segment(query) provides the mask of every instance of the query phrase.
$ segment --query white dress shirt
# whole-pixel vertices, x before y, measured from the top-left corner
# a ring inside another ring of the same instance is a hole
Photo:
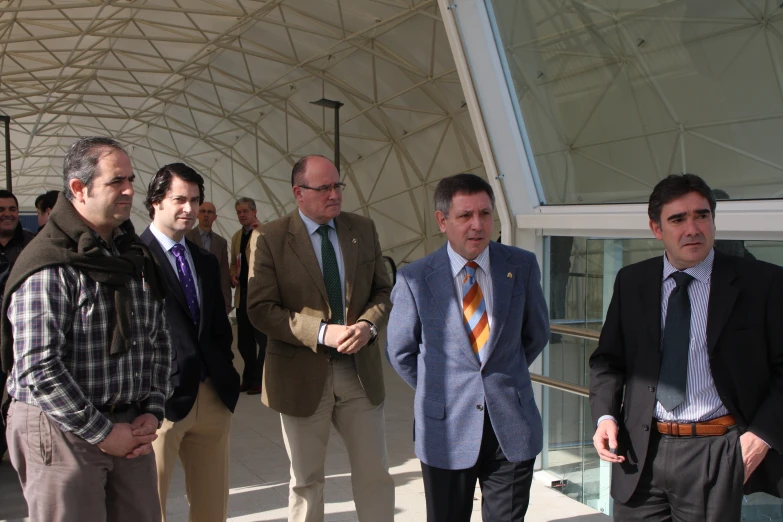
[[[184,247],[186,259],[190,268],[195,284],[198,303],[201,307],[201,299],[197,273],[195,267],[190,251],[186,244],[184,236],[178,243],[158,230],[154,224],[149,225],[150,230],[166,254],[166,256],[175,274],[179,279],[179,274],[177,266],[177,261],[176,257],[171,250],[176,244],[180,244]]]

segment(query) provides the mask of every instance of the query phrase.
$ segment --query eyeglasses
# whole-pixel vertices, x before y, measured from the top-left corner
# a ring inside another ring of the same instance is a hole
[[[345,183],[338,182],[333,184],[320,186],[321,187],[312,187],[304,185],[298,185],[300,188],[312,190],[320,194],[325,194],[330,192],[333,190],[337,193],[341,193],[344,188],[347,187]]]

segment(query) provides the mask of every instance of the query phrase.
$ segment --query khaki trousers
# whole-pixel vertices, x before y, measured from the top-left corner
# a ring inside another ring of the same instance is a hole
[[[179,457],[184,469],[187,496],[190,507],[189,522],[225,522],[227,515],[229,480],[229,461],[231,412],[220,399],[208,378],[200,385],[198,394],[192,409],[185,418],[177,422],[165,420],[157,433],[159,438],[153,442],[158,479],[158,490],[163,522],[166,522],[166,505],[171,478]]]
[[[102,452],[98,447],[71,433],[62,431],[39,407],[14,400],[9,408],[7,436],[11,461],[18,473],[32,522],[160,522],[160,510],[156,493],[155,457],[151,454],[131,459],[112,456]]]
[[[383,405],[374,406],[367,397],[358,378],[353,357],[336,359],[330,362],[323,395],[315,413],[309,417],[295,417],[281,414],[283,435],[291,466],[291,478],[289,496],[289,522],[322,522],[324,518],[324,501],[323,492],[325,480],[324,466],[331,424],[335,426],[346,447],[351,467],[352,490],[359,522],[392,522],[394,514],[394,483],[388,471]]]

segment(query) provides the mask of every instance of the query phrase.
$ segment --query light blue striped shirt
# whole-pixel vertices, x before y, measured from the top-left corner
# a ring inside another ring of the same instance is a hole
[[[490,330],[492,329],[493,321],[492,307],[493,301],[493,295],[492,282],[490,268],[490,262],[489,247],[486,247],[474,261],[480,266],[476,271],[476,279],[483,294],[487,313]],[[463,295],[462,289],[464,280],[467,275],[465,270],[465,266],[469,260],[464,258],[453,250],[449,242],[447,245],[447,250],[450,262],[457,299],[461,306]]]
[[[694,278],[688,287],[688,292],[691,304],[690,342],[685,402],[670,413],[657,401],[654,416],[661,421],[692,422],[706,421],[729,413],[721,401],[713,380],[710,369],[706,333],[711,277],[714,258],[714,250],[699,264],[683,271]],[[676,285],[675,280],[669,276],[678,270],[671,265],[664,253],[662,293],[661,291],[661,332],[664,332],[669,297]]]

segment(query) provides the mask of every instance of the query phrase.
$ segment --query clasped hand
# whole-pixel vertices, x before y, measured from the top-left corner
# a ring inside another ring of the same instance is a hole
[[[110,455],[131,459],[153,452],[151,442],[157,439],[158,419],[148,412],[135,418],[132,423],[115,423],[109,435],[98,444],[99,449]]]
[[[324,337],[324,345],[337,349],[338,352],[348,355],[356,353],[368,343],[372,336],[369,325],[366,322],[362,321],[350,326],[331,324],[327,325]]]

